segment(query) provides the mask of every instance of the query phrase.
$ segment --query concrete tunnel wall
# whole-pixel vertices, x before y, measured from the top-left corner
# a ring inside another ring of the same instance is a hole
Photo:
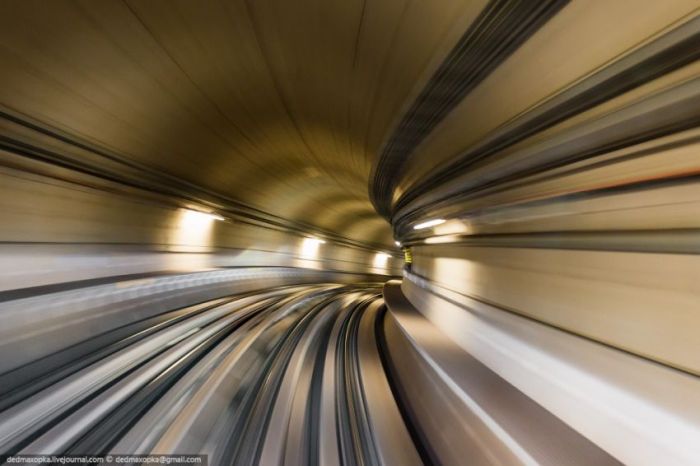
[[[125,326],[129,319],[207,299],[279,285],[401,280],[386,286],[385,349],[416,421],[412,435],[425,441],[424,458],[449,465],[470,454],[476,464],[560,464],[562,451],[589,452],[602,464],[695,464],[700,456],[700,170],[700,18],[697,0],[499,2],[449,0],[441,2],[231,2],[225,3],[93,2],[4,2],[1,27],[0,128],[0,307],[15,319],[5,327],[6,353],[34,347],[1,367],[10,370],[80,341],[79,335]],[[74,315],[95,311],[98,328],[77,318],[66,332],[48,328],[71,308]],[[77,290],[52,295],[83,281],[95,289],[87,299]],[[401,248],[409,248],[414,261],[405,268]],[[47,325],[33,337],[30,318]],[[551,432],[566,432],[560,445]],[[134,297],[121,288],[134,286]]]
[[[278,227],[253,222],[245,219],[213,218],[194,210],[178,206],[174,201],[144,197],[143,193],[100,189],[90,185],[67,182],[63,180],[4,168],[0,174],[0,208],[2,212],[0,256],[3,262],[3,278],[0,291],[83,280],[142,274],[195,272],[224,267],[291,267],[359,274],[398,275],[403,261],[394,250],[344,244],[309,233],[287,231]]]

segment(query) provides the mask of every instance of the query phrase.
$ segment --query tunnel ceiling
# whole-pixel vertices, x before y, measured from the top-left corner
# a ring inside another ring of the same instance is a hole
[[[535,170],[529,165],[560,163],[645,137],[622,136],[576,154],[576,143],[547,152],[537,142],[596,118],[597,112],[620,109],[639,96],[628,90],[678,69],[667,81],[680,82],[694,70],[689,65],[696,59],[695,0],[667,2],[639,0],[639,11],[631,17],[625,3],[505,0],[377,1],[348,0],[340,1],[44,1],[2,1],[0,33],[2,148],[108,179],[272,223],[306,234],[313,232],[374,247],[392,245],[392,228],[402,242],[418,220],[446,214],[444,200],[488,187],[492,182]],[[666,125],[676,132],[692,119],[680,115],[680,124]],[[660,85],[652,84],[639,91],[653,94]]]
[[[368,198],[369,177],[376,158],[404,109],[483,5],[456,0],[436,2],[295,1],[291,2],[250,1],[210,2],[205,9],[200,2],[184,1],[69,2],[57,1],[2,2],[3,18],[14,18],[0,30],[3,76],[0,94],[4,109],[4,129],[26,137],[28,127],[36,127],[81,149],[77,154],[61,154],[91,165],[92,169],[111,176],[120,163],[129,167],[131,180],[139,170],[146,185],[175,180],[277,216],[367,243],[392,244],[390,226],[376,214]]]

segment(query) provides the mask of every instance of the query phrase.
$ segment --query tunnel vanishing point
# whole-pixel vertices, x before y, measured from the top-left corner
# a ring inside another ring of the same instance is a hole
[[[634,465],[671,466],[700,464],[700,0],[0,0],[0,463],[86,464],[309,465]]]

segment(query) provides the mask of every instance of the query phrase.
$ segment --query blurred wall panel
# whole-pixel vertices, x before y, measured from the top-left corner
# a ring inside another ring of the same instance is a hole
[[[453,110],[436,122],[431,112],[413,115],[412,126],[431,125],[432,130],[415,146],[401,146],[401,131],[394,133],[397,149],[379,159],[374,181],[374,203],[391,221],[397,239],[411,251],[413,262],[405,270],[401,292],[424,320],[397,312],[395,324],[447,385],[467,399],[469,370],[452,362],[473,357],[624,464],[695,464],[700,456],[697,440],[700,436],[700,334],[700,156],[700,17],[697,2],[573,2],[566,5],[454,105]],[[459,347],[442,360],[425,356],[442,349],[427,329],[433,325]],[[420,105],[450,94],[450,86],[426,88]],[[451,82],[472,79],[473,69],[453,67]],[[453,51],[455,61],[470,50],[467,40]]]
[[[113,187],[103,189],[10,168],[0,168],[0,258],[3,270],[0,291],[104,277],[150,273],[198,271],[224,267],[277,266],[357,273],[398,274],[400,261],[392,257],[380,268],[375,267],[374,259],[379,250],[350,246],[324,240],[312,257],[303,257],[301,251],[304,240],[313,236],[314,232],[291,232],[243,219],[215,218],[177,205],[177,200],[145,196],[141,193],[121,192]]]

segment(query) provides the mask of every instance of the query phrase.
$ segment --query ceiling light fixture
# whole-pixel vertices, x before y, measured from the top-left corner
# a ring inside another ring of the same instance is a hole
[[[204,220],[204,219],[222,221],[226,219],[224,217],[218,214],[205,212],[194,210],[189,209],[185,209],[186,215],[192,218],[196,218]]]
[[[314,237],[305,237],[301,243],[301,247],[300,254],[302,258],[307,259],[314,259],[318,256],[320,244],[325,244],[325,241]]]
[[[390,255],[382,252],[377,252],[374,257],[373,263],[373,267],[376,268],[385,269],[387,266],[388,261],[390,257]]]
[[[446,222],[446,220],[444,219],[435,219],[424,222],[418,224],[413,227],[414,230],[418,230],[428,228],[442,224]]]

